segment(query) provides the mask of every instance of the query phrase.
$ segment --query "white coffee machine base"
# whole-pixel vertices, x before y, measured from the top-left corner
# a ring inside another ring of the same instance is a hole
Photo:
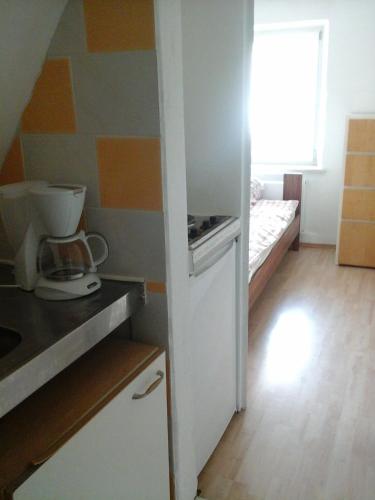
[[[70,300],[86,296],[101,288],[101,281],[97,274],[93,273],[89,273],[83,277],[75,280],[65,281],[54,281],[43,277],[39,278],[35,292],[37,297],[47,300],[54,300],[58,301],[65,300]]]

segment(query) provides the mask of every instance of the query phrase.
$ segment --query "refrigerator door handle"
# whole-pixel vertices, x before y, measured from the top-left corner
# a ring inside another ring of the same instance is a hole
[[[194,271],[192,275],[193,277],[197,277],[201,275],[214,265],[228,252],[229,252],[232,247],[235,240],[232,240],[225,245],[219,248],[215,253],[211,254],[207,260],[202,260],[199,264],[195,266]]]

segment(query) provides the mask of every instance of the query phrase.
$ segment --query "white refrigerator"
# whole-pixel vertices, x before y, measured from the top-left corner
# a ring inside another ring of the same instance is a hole
[[[211,253],[210,260],[200,271],[190,277],[190,298],[189,311],[190,315],[192,364],[194,431],[194,444],[196,459],[196,471],[198,475],[204,466],[220,440],[236,409],[236,357],[237,353],[236,326],[236,238],[218,245],[215,252]]]

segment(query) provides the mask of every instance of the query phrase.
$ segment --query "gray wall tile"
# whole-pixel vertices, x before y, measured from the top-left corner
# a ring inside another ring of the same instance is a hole
[[[88,208],[87,213],[88,231],[95,231],[105,236],[109,245],[109,259],[99,268],[102,273],[116,273],[136,277],[143,277],[150,281],[165,282],[165,255],[164,222],[162,213],[124,210],[118,209],[102,209]]]
[[[74,89],[76,104],[78,128],[79,132],[104,135],[147,136],[154,137],[160,136],[158,103],[158,89],[156,55],[155,51],[133,51],[129,52],[90,54],[82,56],[75,55],[71,56]]]
[[[48,50],[48,56],[55,56],[68,55],[76,53],[82,53],[86,52],[86,43],[85,28],[83,8],[83,4],[82,0],[69,0],[59,23]]]
[[[152,293],[148,295],[147,304],[138,311],[132,318],[133,336],[133,340],[156,345],[166,348],[168,347],[168,323],[167,302],[167,298],[166,294],[160,294]]]
[[[22,135],[22,143],[24,155],[26,178],[32,180],[43,179],[53,182],[60,182],[84,184],[87,188],[86,206],[99,206],[99,194],[98,171],[96,157],[96,147],[95,138],[92,136],[77,134],[73,135],[28,135]]]

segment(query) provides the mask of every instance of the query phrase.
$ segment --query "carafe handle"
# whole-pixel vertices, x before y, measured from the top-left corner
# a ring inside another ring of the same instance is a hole
[[[37,272],[40,274],[42,274],[42,258],[44,247],[45,247],[47,238],[42,238],[44,239],[41,239],[38,246],[37,261]]]
[[[97,233],[90,233],[86,234],[86,240],[93,239],[97,239],[101,241],[103,249],[102,255],[100,255],[97,259],[93,260],[94,267],[95,266],[97,266],[101,264],[108,258],[109,252],[108,248],[108,244],[104,237],[101,235]]]

